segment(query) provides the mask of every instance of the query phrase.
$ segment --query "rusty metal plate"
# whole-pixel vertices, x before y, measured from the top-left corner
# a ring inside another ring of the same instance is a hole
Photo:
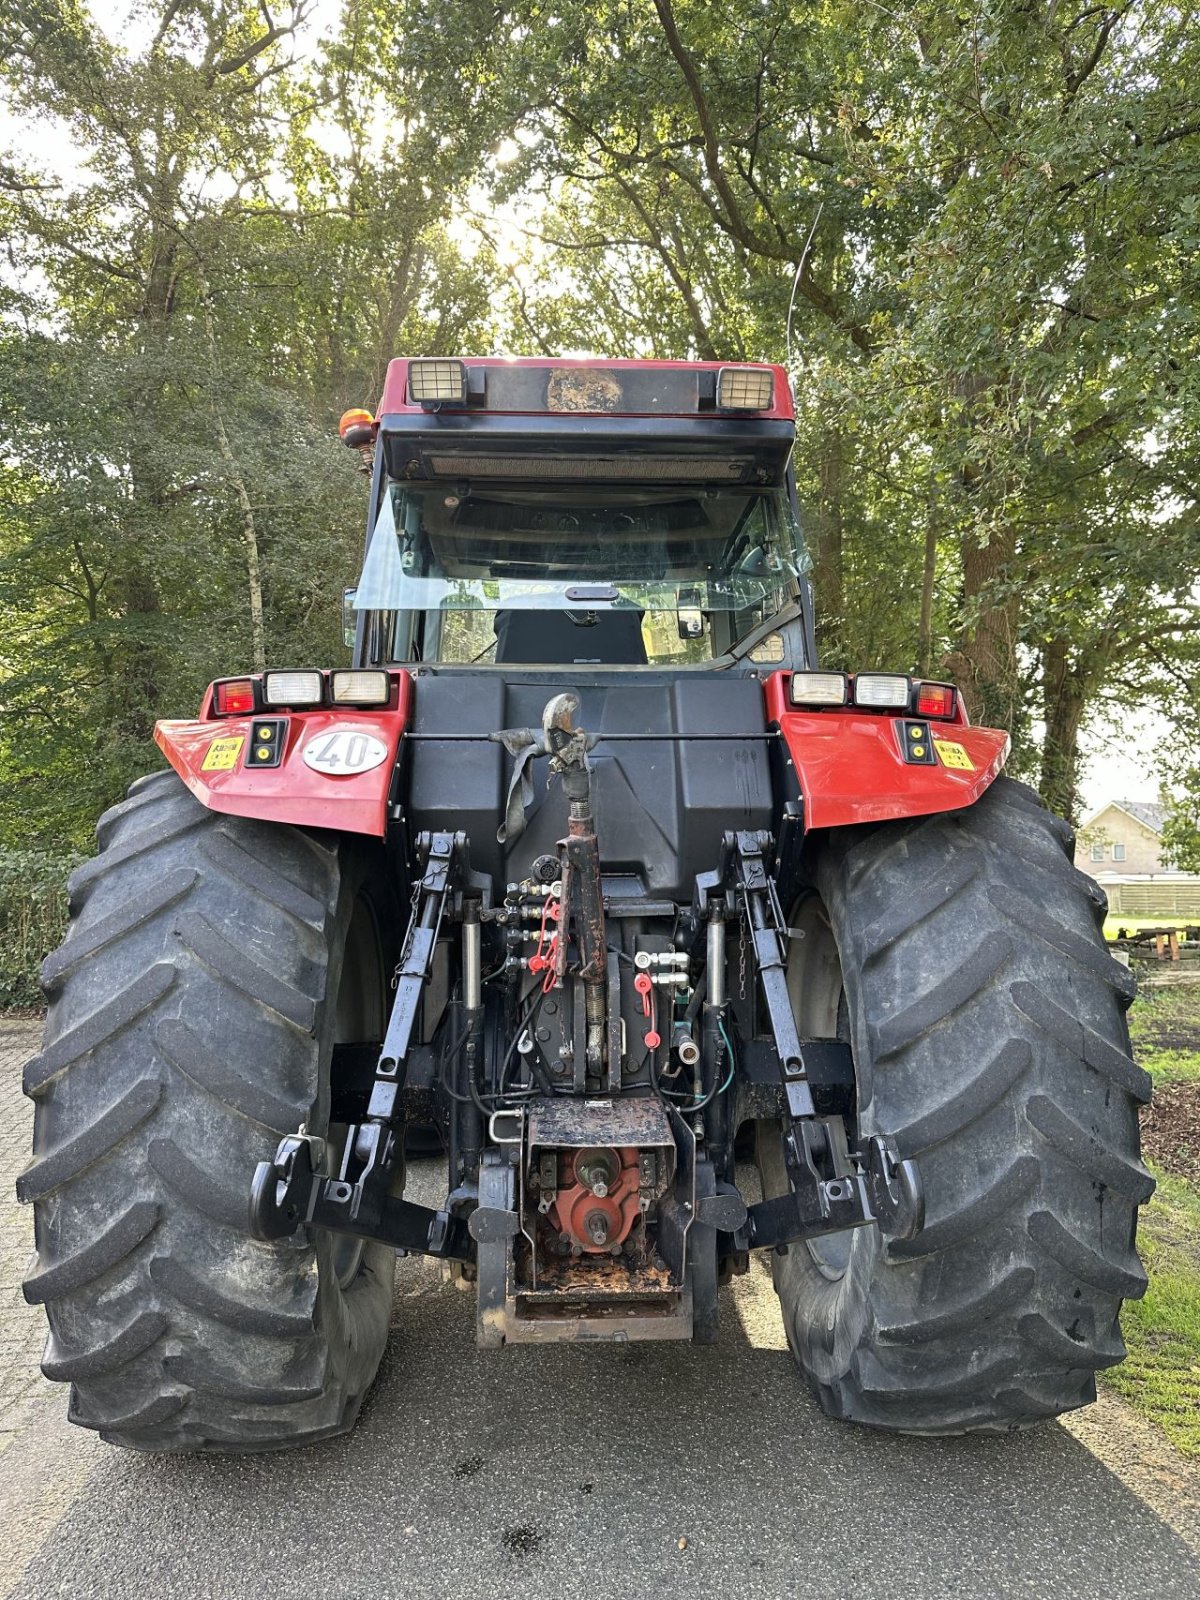
[[[565,1097],[531,1101],[527,1109],[527,1147],[578,1148],[589,1146],[627,1147],[675,1147],[675,1139],[667,1114],[658,1100],[650,1096],[613,1099],[578,1099]]]

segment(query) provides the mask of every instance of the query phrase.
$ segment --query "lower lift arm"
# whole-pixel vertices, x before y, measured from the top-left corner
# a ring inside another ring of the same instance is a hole
[[[781,1074],[787,1124],[784,1134],[784,1155],[790,1193],[757,1203],[748,1209],[747,1238],[752,1247],[765,1247],[876,1222],[885,1236],[908,1239],[920,1231],[924,1220],[923,1194],[915,1163],[901,1159],[891,1139],[872,1135],[851,1149],[842,1117],[816,1115],[805,1059],[787,987],[785,958],[787,931],[765,857],[771,841],[767,834],[743,832],[725,836],[722,872],[705,887],[731,890],[746,919]]]
[[[461,834],[422,835],[417,845],[424,864],[396,978],[396,996],[371,1090],[365,1121],[348,1128],[340,1171],[336,1175],[322,1169],[328,1148],[325,1140],[302,1131],[282,1140],[272,1161],[259,1163],[252,1183],[250,1225],[256,1237],[266,1240],[283,1238],[305,1224],[345,1234],[386,1241],[401,1249],[465,1261],[474,1260],[475,1246],[461,1217],[412,1203],[390,1193],[402,1155],[403,1129],[395,1121],[422,997],[453,881],[465,872],[465,839]]]

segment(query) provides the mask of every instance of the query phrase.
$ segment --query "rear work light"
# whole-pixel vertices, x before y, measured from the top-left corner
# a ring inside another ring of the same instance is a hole
[[[846,675],[833,672],[794,672],[791,679],[790,692],[791,704],[801,706],[813,706],[844,705],[847,699],[848,683]]]
[[[917,714],[924,717],[943,718],[952,718],[956,713],[956,688],[945,684],[920,682],[916,687],[917,698],[916,703]]]
[[[217,715],[225,716],[253,714],[256,708],[255,682],[249,678],[218,681],[213,686],[213,709]]]
[[[467,399],[467,373],[463,362],[451,359],[422,359],[410,361],[408,376],[408,400],[423,406],[464,405]]]
[[[771,409],[774,396],[774,373],[755,368],[724,367],[718,373],[716,389],[716,406],[720,410],[759,411]]]
[[[897,674],[859,673],[854,681],[854,701],[856,705],[867,707],[908,709],[912,686],[909,677]]]
[[[319,705],[324,697],[324,687],[322,673],[315,671],[275,671],[266,673],[263,680],[264,701],[267,705],[295,707]]]
[[[351,670],[335,670],[331,675],[331,687],[332,699],[335,704],[366,706],[385,706],[390,698],[390,682],[387,672],[382,670]]]

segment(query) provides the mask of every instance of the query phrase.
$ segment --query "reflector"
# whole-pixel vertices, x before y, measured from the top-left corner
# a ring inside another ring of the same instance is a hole
[[[845,704],[847,697],[847,679],[844,674],[832,672],[794,672],[791,679],[790,696],[792,704],[816,706]]]
[[[911,690],[911,683],[907,676],[895,674],[858,674],[854,684],[854,700],[857,705],[881,708],[907,708]]]
[[[767,410],[772,406],[774,391],[774,375],[771,371],[754,368],[726,367],[718,372],[716,398],[717,408],[723,410]]]
[[[213,685],[213,696],[214,710],[217,715],[239,715],[252,714],[255,709],[255,686],[252,678],[219,681]]]
[[[323,680],[320,671],[288,671],[268,672],[263,679],[264,699],[267,704],[279,706],[300,706],[320,704],[323,698]]]
[[[386,704],[390,696],[390,683],[388,673],[382,670],[336,670],[331,675],[332,700],[336,704],[344,704],[370,706]]]
[[[457,360],[424,359],[409,361],[408,401],[424,405],[439,404],[464,404],[467,396],[466,368],[463,362]]]

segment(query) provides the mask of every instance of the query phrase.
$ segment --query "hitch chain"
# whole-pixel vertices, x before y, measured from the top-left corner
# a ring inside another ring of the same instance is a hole
[[[790,1241],[877,1222],[886,1238],[910,1238],[920,1231],[924,1220],[923,1191],[915,1163],[901,1158],[892,1138],[873,1134],[851,1149],[842,1117],[817,1115],[787,985],[786,966],[788,931],[765,855],[771,844],[770,834],[741,832],[725,836],[729,848],[724,852],[740,914],[745,920],[782,1078],[788,1125],[784,1133],[784,1153],[790,1193],[749,1206],[747,1229],[751,1247],[785,1247]]]
[[[259,1163],[252,1183],[250,1215],[252,1233],[262,1240],[280,1239],[304,1225],[394,1243],[396,1248],[467,1261],[474,1260],[474,1245],[461,1218],[392,1196],[393,1177],[403,1158],[403,1129],[395,1123],[425,985],[453,881],[465,866],[463,834],[423,834],[417,844],[424,861],[424,873],[414,886],[411,914],[400,961],[391,981],[396,995],[380,1056],[364,1122],[349,1126],[339,1173],[325,1171],[326,1142],[302,1130],[281,1140],[273,1160]]]

